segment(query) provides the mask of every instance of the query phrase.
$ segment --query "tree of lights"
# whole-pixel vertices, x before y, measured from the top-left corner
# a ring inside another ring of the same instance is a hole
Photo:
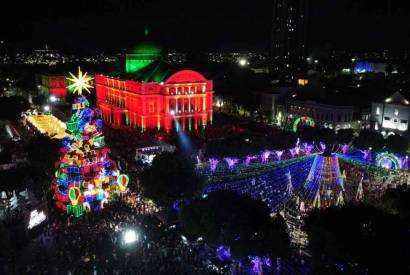
[[[129,180],[126,175],[121,175],[114,162],[109,159],[109,149],[105,147],[104,137],[102,134],[102,124],[101,113],[99,109],[93,109],[89,108],[89,102],[82,94],[84,90],[90,93],[88,89],[92,86],[88,83],[93,79],[86,74],[88,73],[83,74],[79,68],[77,77],[70,73],[71,78],[67,78],[73,83],[69,87],[72,91],[78,95],[72,106],[72,114],[67,123],[66,122],[67,135],[62,142],[63,146],[60,150],[60,157],[56,167],[55,177],[52,183],[52,188],[57,207],[65,210],[68,214],[72,214],[77,217],[81,216],[85,211],[91,211],[94,209],[102,209],[104,205],[119,194],[127,191],[127,185]]]

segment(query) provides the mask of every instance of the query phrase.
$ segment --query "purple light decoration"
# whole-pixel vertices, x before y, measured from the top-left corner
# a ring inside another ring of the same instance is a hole
[[[250,256],[248,258],[250,259],[251,263],[251,273],[256,274],[263,274],[263,267],[270,267],[272,266],[271,261],[269,257]]]
[[[303,143],[304,151],[306,155],[310,155],[312,151],[313,147],[313,145],[309,145],[308,143]]]
[[[370,154],[370,150],[366,150],[368,149],[364,150],[360,150],[360,151],[363,155],[363,159],[367,160],[368,159]]]
[[[326,150],[326,144],[322,142],[320,142],[320,146],[323,152],[324,151]]]
[[[250,256],[249,258],[251,259],[252,265],[252,272],[256,274],[261,274],[263,271],[263,267],[262,269],[263,262],[260,257],[256,256]]]
[[[280,150],[279,150],[275,151],[275,152],[278,159],[279,160],[281,160],[281,156],[283,155],[284,151]]]
[[[406,156],[401,159],[402,164],[402,168],[407,169],[408,169],[408,158],[410,157]]]
[[[247,156],[245,159],[244,164],[247,166],[250,164],[251,160],[257,159],[259,157],[255,156]]]
[[[221,261],[228,261],[232,259],[231,251],[229,246],[225,246],[221,245],[216,249],[216,254],[218,259]]]
[[[346,154],[349,148],[349,145],[347,144],[343,144],[342,147],[342,153],[345,154]]]
[[[224,158],[224,159],[228,165],[229,168],[232,169],[233,169],[234,165],[239,162],[239,159],[235,158],[231,158],[227,157],[228,158]]]
[[[296,148],[293,148],[289,149],[290,155],[291,153],[292,158],[295,157],[296,153]]]
[[[298,156],[300,152],[300,146],[299,145],[295,147],[295,151]]]
[[[267,162],[267,161],[269,157],[271,152],[269,151],[265,151],[261,154],[262,162]]]
[[[218,159],[210,158],[209,161],[210,168],[213,173],[216,169],[217,165],[219,162],[219,160]]]

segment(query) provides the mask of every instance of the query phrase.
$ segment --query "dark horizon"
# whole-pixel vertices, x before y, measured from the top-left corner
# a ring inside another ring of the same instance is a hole
[[[270,42],[272,1],[266,0],[251,6],[249,2],[225,3],[214,1],[201,2],[201,6],[196,2],[145,1],[141,0],[134,1],[128,0],[119,2],[114,0],[88,1],[73,1],[63,7],[55,3],[41,2],[28,2],[16,0],[8,3],[8,8],[4,9],[8,15],[0,19],[3,28],[0,33],[0,40],[4,40],[6,49],[36,49],[48,44],[52,48],[65,51],[87,53],[98,51],[117,51],[130,48],[147,39],[143,33],[147,27],[150,32],[149,39],[170,51],[268,51]],[[317,0],[310,2],[308,45],[310,50],[317,48],[341,49],[354,51],[373,50],[404,50],[410,47],[410,27],[407,23],[409,13],[404,1],[378,0]]]

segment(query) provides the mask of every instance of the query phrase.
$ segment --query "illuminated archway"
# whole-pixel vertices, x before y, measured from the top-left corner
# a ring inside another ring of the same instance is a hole
[[[383,153],[379,153],[376,157],[376,162],[377,166],[387,169],[393,169],[393,170],[402,168],[400,159],[393,154],[392,153],[384,152]]]
[[[298,125],[301,123],[304,123],[304,125],[309,125],[307,126],[315,127],[315,123],[313,119],[310,117],[306,116],[302,116],[302,117],[297,118],[294,123],[292,128],[294,132],[297,132]]]

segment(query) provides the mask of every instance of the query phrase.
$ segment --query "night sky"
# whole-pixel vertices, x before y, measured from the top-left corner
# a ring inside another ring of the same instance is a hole
[[[5,40],[9,48],[37,48],[47,43],[53,48],[75,52],[92,52],[96,50],[119,50],[130,47],[145,39],[143,34],[146,27],[150,30],[150,39],[171,51],[220,51],[243,50],[265,50],[269,48],[271,12],[272,2],[267,0],[247,1],[201,1],[117,0],[47,1],[29,1],[15,0],[9,2],[2,10],[0,39]],[[322,47],[353,50],[382,49],[408,49],[410,44],[410,12],[405,4],[407,0],[311,0],[309,44],[311,48]]]

